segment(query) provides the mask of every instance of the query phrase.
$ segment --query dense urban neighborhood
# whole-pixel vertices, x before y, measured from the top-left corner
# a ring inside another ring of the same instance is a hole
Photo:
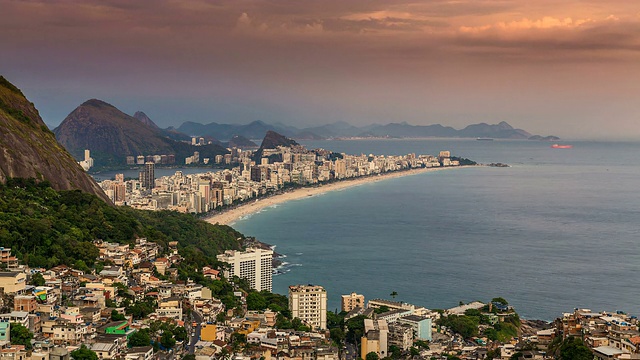
[[[553,323],[523,321],[504,298],[495,298],[485,303],[477,301],[446,309],[431,309],[395,300],[396,292],[390,294],[393,300],[365,298],[356,292],[344,295],[328,294],[321,285],[290,285],[288,296],[272,294],[273,251],[252,241],[245,250],[229,250],[217,256],[220,262],[200,268],[193,278],[182,279],[178,266],[184,259],[179,253],[175,242],[164,247],[141,237],[132,245],[95,241],[103,267],[92,271],[61,265],[49,269],[31,268],[20,263],[9,248],[0,248],[2,303],[0,318],[1,357],[8,359],[168,359],[176,358],[215,359],[312,359],[333,360],[421,358],[430,359],[594,359],[640,359],[640,335],[637,318],[620,311],[610,313],[579,309],[563,314]],[[341,311],[337,313],[327,310],[327,296],[341,297]]]

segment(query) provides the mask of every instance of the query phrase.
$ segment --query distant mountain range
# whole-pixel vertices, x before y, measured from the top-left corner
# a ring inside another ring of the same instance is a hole
[[[273,131],[294,139],[313,140],[343,138],[408,138],[431,137],[474,138],[515,139],[554,140],[559,138],[553,136],[545,137],[538,135],[533,135],[524,130],[514,128],[505,121],[495,124],[482,123],[470,125],[460,130],[451,127],[438,124],[424,126],[420,125],[412,125],[405,122],[399,123],[391,123],[383,125],[377,124],[358,127],[345,122],[337,122],[316,127],[298,128],[281,124],[269,124],[258,120],[245,125],[223,124],[216,123],[204,124],[192,122],[186,122],[176,129],[180,133],[192,136],[210,136],[220,139],[228,139],[234,136],[239,135],[252,139],[262,138],[267,131]]]
[[[58,141],[77,159],[81,159],[85,149],[90,149],[96,168],[123,167],[127,156],[150,155],[174,155],[176,164],[182,163],[183,159],[198,151],[201,158],[213,158],[217,155],[229,153],[227,148],[234,147],[247,149],[259,147],[249,139],[261,139],[270,132],[281,134],[289,138],[304,140],[359,138],[468,138],[558,140],[558,137],[533,135],[524,130],[514,128],[506,122],[495,124],[472,124],[460,130],[439,124],[429,125],[412,125],[405,122],[399,123],[377,124],[358,127],[345,122],[338,122],[314,127],[298,128],[279,123],[271,124],[258,120],[244,125],[230,124],[185,122],[177,128],[160,129],[144,112],[138,111],[132,116],[126,114],[112,105],[98,99],[91,99],[82,104],[69,114],[59,126],[53,130]],[[206,145],[192,146],[191,137],[203,138]]]

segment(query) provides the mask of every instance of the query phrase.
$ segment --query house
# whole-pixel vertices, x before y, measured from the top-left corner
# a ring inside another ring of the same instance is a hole
[[[19,295],[14,297],[14,311],[24,311],[30,313],[35,312],[37,308],[38,304],[35,296],[31,295],[22,295],[24,296]]]
[[[171,297],[159,301],[157,310],[156,311],[157,316],[161,318],[169,318],[178,320],[182,321],[182,300],[176,297]]]
[[[26,274],[21,272],[3,271],[0,274],[0,287],[4,292],[6,294],[21,294],[24,292],[26,285]]]
[[[91,345],[91,350],[95,352],[99,359],[114,359],[118,355],[119,349],[118,345],[116,343],[104,342],[97,342]]]
[[[151,346],[143,346],[139,347],[133,347],[128,350],[125,357],[126,359],[135,360],[151,360],[153,357],[153,347]]]

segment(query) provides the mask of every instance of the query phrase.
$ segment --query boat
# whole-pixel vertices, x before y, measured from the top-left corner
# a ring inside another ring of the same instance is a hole
[[[482,141],[492,141],[495,139],[491,138],[479,137],[475,140]]]
[[[551,145],[551,148],[556,149],[570,149],[574,146],[573,145],[561,144],[555,144]]]

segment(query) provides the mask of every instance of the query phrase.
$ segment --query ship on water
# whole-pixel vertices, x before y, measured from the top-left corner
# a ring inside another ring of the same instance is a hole
[[[482,141],[492,141],[495,139],[491,138],[483,137],[479,137],[475,140]]]
[[[570,149],[574,146],[573,145],[563,144],[555,144],[551,145],[551,148],[556,149]]]

